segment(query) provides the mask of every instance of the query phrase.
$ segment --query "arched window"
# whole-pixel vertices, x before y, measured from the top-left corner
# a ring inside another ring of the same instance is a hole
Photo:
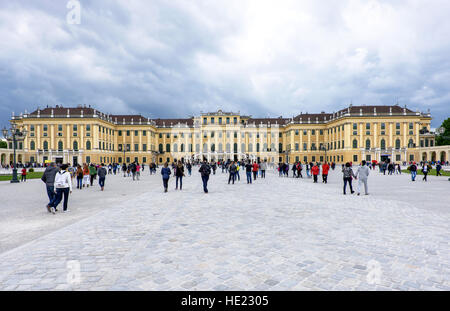
[[[35,143],[36,142],[32,141],[30,143],[30,150],[35,150]]]
[[[166,152],[170,152],[171,148],[170,149],[170,144],[166,144]]]
[[[353,141],[353,147],[354,149],[358,148],[358,142],[355,138]]]
[[[207,145],[205,142],[203,145],[203,153],[207,153],[208,151]]]
[[[179,151],[184,152],[185,151],[184,144],[181,144],[181,150]]]
[[[386,148],[386,144],[385,139],[382,139],[380,143],[380,148],[383,150],[387,149]]]
[[[414,147],[414,143],[413,139],[410,139],[408,143],[408,148],[413,148]]]
[[[260,145],[258,142],[256,145],[256,152],[260,152]]]
[[[227,143],[226,146],[226,152],[229,152],[227,153],[231,152],[231,147],[229,143]]]
[[[249,143],[248,146],[248,152],[253,152],[253,147],[251,143]]]
[[[73,150],[78,151],[78,143],[79,142],[75,141],[73,143]]]
[[[245,143],[242,143],[241,146],[241,152],[245,153],[246,152]]]
[[[397,139],[395,143],[395,147],[396,149],[400,149],[400,143],[401,145],[400,139]]]
[[[234,151],[232,152],[237,153],[238,151],[238,147],[237,143],[234,143]]]
[[[46,141],[44,141],[43,145],[43,149],[46,151],[48,151],[48,142]]]
[[[60,141],[58,143],[58,151],[63,151],[63,143],[64,142]]]
[[[212,144],[211,147],[211,152],[215,152],[215,144]]]
[[[219,143],[219,152],[223,152],[223,147],[222,143]]]
[[[159,144],[159,153],[163,153],[163,144]]]
[[[371,148],[371,144],[370,139],[367,139],[366,142],[366,149],[370,149]]]
[[[178,152],[178,145],[175,143],[173,147],[173,152]]]
[[[86,148],[87,150],[91,150],[91,142],[88,140],[86,143]]]

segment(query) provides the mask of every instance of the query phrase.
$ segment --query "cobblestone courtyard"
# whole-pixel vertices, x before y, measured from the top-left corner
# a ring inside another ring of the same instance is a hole
[[[258,179],[253,185],[247,185],[243,177],[236,185],[228,185],[226,175],[219,172],[211,177],[208,195],[203,194],[199,174],[185,178],[183,191],[175,191],[174,180],[170,181],[169,194],[163,194],[160,175],[150,177],[146,171],[138,183],[119,176],[108,176],[105,193],[100,192],[98,186],[81,191],[75,189],[69,203],[70,213],[53,215],[46,213],[46,189],[40,180],[34,180],[18,186],[0,182],[0,217],[0,290],[450,290],[450,231],[449,182],[447,178],[429,177],[429,182],[411,182],[408,175],[384,176],[372,170],[369,182],[370,196],[342,195],[341,172],[331,172],[328,184],[313,184],[311,179],[280,178],[272,171],[265,180]],[[77,271],[77,264],[80,269],[80,279],[68,282],[68,276]]]

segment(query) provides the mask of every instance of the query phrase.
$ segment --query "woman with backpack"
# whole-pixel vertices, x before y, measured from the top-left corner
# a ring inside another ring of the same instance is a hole
[[[171,171],[169,167],[167,161],[166,163],[165,161],[164,166],[161,171],[162,176],[163,180],[163,182],[164,192],[168,192],[168,184],[171,173]]]
[[[83,170],[80,165],[77,165],[76,173],[74,174],[76,174],[77,182],[77,189],[82,189],[83,174]]]
[[[352,195],[354,192],[352,186],[352,178],[355,178],[356,180],[356,176],[353,171],[349,162],[348,161],[342,169],[343,174],[344,186],[343,190],[344,196],[346,193],[346,188],[348,182]]]
[[[184,174],[184,167],[181,161],[178,161],[176,168],[175,174],[176,178],[176,191],[178,188],[178,180],[180,183],[180,190],[182,190],[182,180],[185,175]]]
[[[423,175],[424,173],[423,181],[427,181],[427,176],[430,171],[431,171],[431,167],[426,161],[423,165],[422,170]]]

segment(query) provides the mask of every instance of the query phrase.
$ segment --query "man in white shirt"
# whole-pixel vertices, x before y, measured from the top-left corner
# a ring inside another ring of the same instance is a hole
[[[366,161],[363,160],[361,166],[359,166],[359,167],[356,174],[358,180],[357,195],[360,195],[361,185],[364,184],[365,194],[366,195],[368,195],[368,185],[367,183],[370,170],[369,169],[367,165],[366,167]]]

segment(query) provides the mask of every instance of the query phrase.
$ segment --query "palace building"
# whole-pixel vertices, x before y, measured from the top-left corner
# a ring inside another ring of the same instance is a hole
[[[18,162],[26,163],[30,162],[43,163],[47,160],[74,164],[89,163],[129,163],[135,161],[142,163],[155,162],[159,164],[177,159],[186,161],[196,159],[218,160],[235,159],[266,160],[273,163],[285,161],[292,163],[296,161],[320,162],[327,161],[339,163],[390,159],[394,161],[422,161],[421,148],[434,146],[435,135],[430,132],[431,112],[425,113],[398,106],[351,106],[333,113],[305,113],[292,117],[259,118],[242,115],[237,112],[224,112],[220,110],[216,112],[204,113],[184,119],[151,119],[138,115],[109,115],[90,107],[82,106],[73,108],[59,106],[13,115],[11,121],[20,129],[26,129],[27,134],[24,140],[18,143]],[[2,157],[2,162],[9,160]],[[10,150],[13,143],[9,142]]]

